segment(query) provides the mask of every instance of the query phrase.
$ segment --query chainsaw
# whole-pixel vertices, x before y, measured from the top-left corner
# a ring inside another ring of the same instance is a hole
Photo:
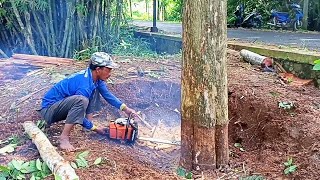
[[[115,120],[111,120],[109,125],[109,129],[107,129],[107,132],[106,132],[110,139],[118,140],[123,141],[129,144],[134,144],[138,136],[138,123],[133,120],[134,119],[126,118],[119,118]]]
[[[118,118],[118,119],[110,121],[109,127],[106,131],[106,133],[109,138],[109,139],[122,141],[128,144],[134,144],[137,140],[148,141],[156,143],[168,144],[175,145],[180,145],[180,141],[174,141],[158,139],[150,137],[138,137],[138,123],[132,119],[130,118]]]

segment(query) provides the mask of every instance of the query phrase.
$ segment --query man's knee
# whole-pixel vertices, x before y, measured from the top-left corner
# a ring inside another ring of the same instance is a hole
[[[76,95],[69,97],[73,99],[71,100],[73,100],[75,104],[82,106],[87,107],[89,103],[89,99],[81,95]]]

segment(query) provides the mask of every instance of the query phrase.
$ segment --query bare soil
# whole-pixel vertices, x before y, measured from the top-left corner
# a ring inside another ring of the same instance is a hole
[[[262,175],[268,179],[320,179],[320,173],[320,94],[319,90],[312,86],[297,87],[286,84],[275,74],[262,72],[258,67],[254,67],[242,61],[238,52],[228,50],[229,111],[229,137],[231,161],[229,169],[200,172],[194,172],[194,178],[215,179],[235,179],[252,175]],[[118,57],[117,61],[121,64],[121,69],[116,69],[108,85],[111,91],[130,106],[144,113],[148,122],[153,126],[158,125],[153,137],[175,141],[180,141],[180,80],[181,70],[180,61],[181,57],[174,56],[159,59],[149,59],[126,57]],[[78,125],[72,133],[71,141],[79,150],[74,153],[65,153],[57,148],[58,152],[67,160],[74,161],[77,153],[86,150],[90,151],[88,159],[92,163],[97,157],[103,157],[107,159],[106,164],[75,170],[81,179],[181,179],[176,174],[180,153],[180,147],[141,141],[132,146],[111,140],[106,137],[90,132],[85,131]],[[30,160],[39,158],[39,154],[36,148],[23,132],[22,122],[29,120],[36,121],[40,118],[35,110],[40,107],[41,97],[53,84],[63,77],[86,67],[85,62],[72,67],[56,67],[46,68],[31,74],[24,74],[21,79],[8,76],[20,71],[16,67],[6,66],[5,70],[1,66],[0,81],[0,128],[1,132],[0,139],[4,140],[16,133],[21,138],[22,142],[13,153],[0,157],[0,164],[5,165],[13,159]],[[117,118],[124,115],[104,102],[103,110],[95,115],[95,124],[106,126],[109,120]],[[57,138],[63,127],[63,122],[53,125],[46,130],[49,140],[57,147]],[[289,156],[293,158],[294,164],[298,166],[297,171],[290,175],[284,175],[284,163]],[[146,137],[151,136],[151,131],[139,122],[139,135]],[[291,102],[295,105],[293,110],[285,110],[278,107],[279,103],[286,101]],[[44,87],[45,89],[33,95],[28,99],[21,102],[21,98]],[[233,145],[239,142],[243,147],[243,151]],[[52,175],[46,179],[53,179]]]

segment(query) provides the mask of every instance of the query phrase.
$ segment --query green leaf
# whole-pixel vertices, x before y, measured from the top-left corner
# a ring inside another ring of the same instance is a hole
[[[86,160],[82,157],[80,157],[76,159],[77,165],[79,167],[88,167],[88,163],[87,160]]]
[[[36,165],[36,161],[34,160],[31,161],[29,161],[29,166],[27,170],[30,172],[28,173],[31,173],[39,170],[37,169]]]
[[[178,167],[177,171],[177,175],[183,177],[187,176],[186,175],[186,170],[184,168],[180,167]]]
[[[30,179],[31,180],[36,180],[35,175],[34,177],[33,173]]]
[[[19,180],[22,179],[26,179],[26,178],[24,174],[20,174],[17,176],[17,180],[18,178]]]
[[[42,170],[41,165],[42,167],[42,164],[39,158],[36,160],[36,167],[40,172]]]
[[[77,157],[78,157],[81,158],[79,157],[86,158],[88,156],[89,152],[90,151],[86,151],[79,153]]]
[[[3,172],[9,172],[10,170],[10,168],[5,166],[0,165],[0,171]]]
[[[15,149],[14,148],[18,145],[16,144],[9,144],[4,147],[0,149],[0,154],[5,155],[5,154],[13,152]]]
[[[291,102],[279,102],[278,107],[281,108],[288,110],[292,109],[294,106],[295,105]]]
[[[268,92],[274,97],[277,97],[281,94],[279,92],[275,92],[271,91],[272,92]]]
[[[98,165],[102,162],[102,158],[101,157],[97,158],[94,162],[94,165]]]
[[[77,167],[76,163],[72,162],[70,164],[72,168],[77,169],[79,167]]]
[[[259,175],[260,176],[256,175],[251,175],[253,176],[242,177],[238,180],[264,180],[265,178],[263,176]]]
[[[0,180],[6,180],[6,177],[1,176],[1,173],[0,175]]]
[[[58,175],[55,175],[55,180],[62,180],[62,177]]]
[[[284,171],[285,175],[287,175],[296,171],[297,167],[296,165],[294,165],[287,167]]]
[[[185,177],[187,179],[193,179],[192,176],[193,176],[192,172],[188,172]]]
[[[320,64],[320,59],[316,60],[315,59],[314,64]]]
[[[51,174],[51,171],[45,162],[43,162],[42,165],[42,171],[44,175],[44,177],[45,177]]]
[[[22,168],[27,168],[29,166],[30,162],[26,162],[22,164]]]
[[[22,167],[23,161],[19,160],[12,160],[11,162],[14,168],[20,171]]]
[[[315,64],[313,68],[313,70],[315,70],[319,71],[320,69],[320,63],[316,64]]]
[[[240,143],[235,143],[234,146],[238,148],[242,146],[241,145]]]
[[[289,167],[291,164],[292,166],[293,160],[290,156],[287,161]]]

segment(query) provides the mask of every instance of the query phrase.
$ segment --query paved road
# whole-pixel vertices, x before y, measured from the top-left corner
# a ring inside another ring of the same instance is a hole
[[[238,29],[228,29],[227,34],[228,38],[250,42],[260,42],[268,44],[290,46],[302,48],[307,48],[307,49],[320,51],[320,33],[302,33],[286,31],[282,32],[272,31],[265,31],[253,30],[240,28]],[[181,24],[173,23],[157,22],[157,27],[161,30],[173,33],[181,34],[182,30]],[[138,26],[142,26],[151,27],[153,22],[141,21],[134,21],[133,24]]]

